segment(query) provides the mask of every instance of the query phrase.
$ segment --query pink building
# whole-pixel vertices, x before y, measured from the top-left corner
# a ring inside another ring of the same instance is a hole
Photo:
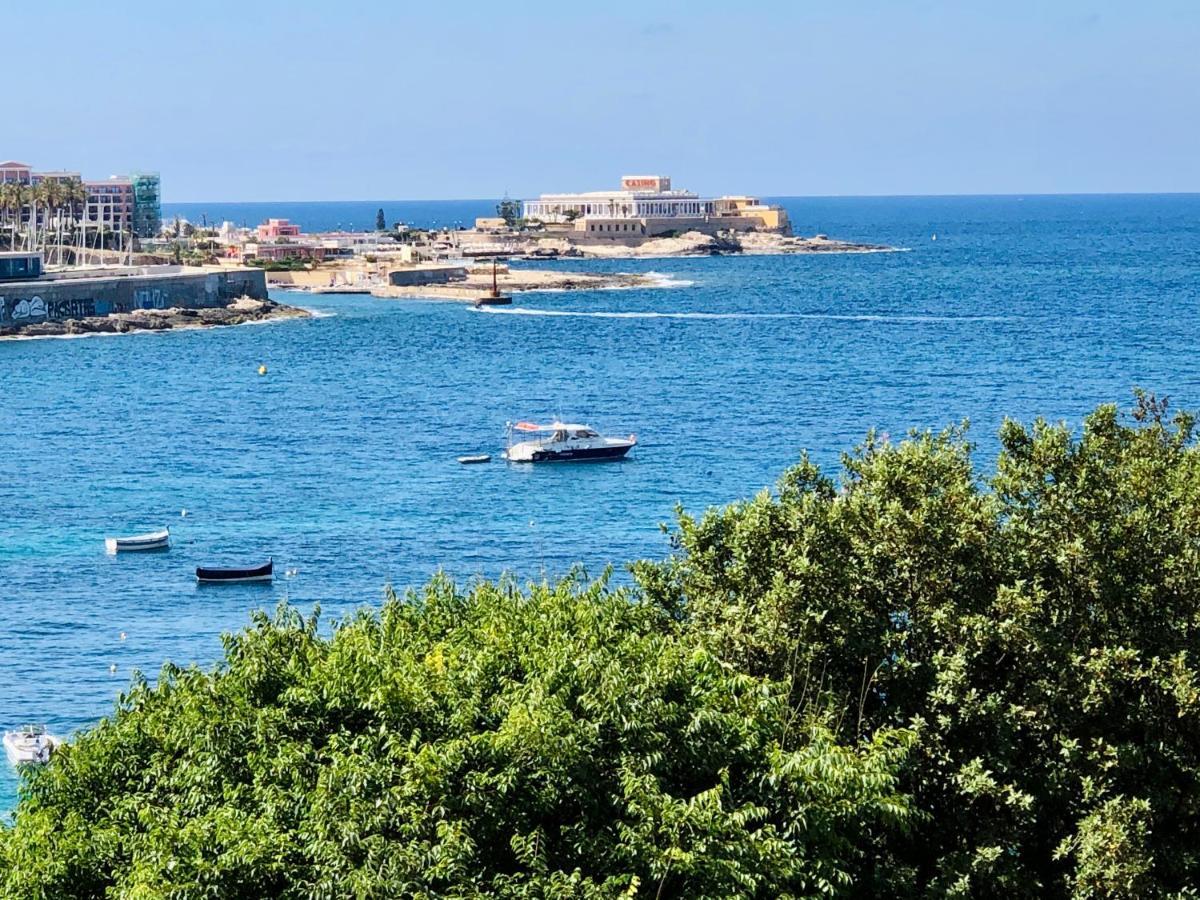
[[[0,183],[18,183],[28,185],[32,183],[31,166],[15,161],[0,162]]]
[[[0,183],[16,183],[31,186],[47,181],[80,180],[87,191],[87,200],[79,212],[83,220],[90,226],[102,226],[115,231],[130,231],[133,225],[135,199],[132,178],[117,175],[105,180],[82,180],[78,172],[60,171],[34,172],[29,165],[13,161],[0,162]],[[35,204],[30,202],[23,213],[23,219],[28,219],[32,214]],[[39,222],[44,223],[45,209],[37,208]]]
[[[257,226],[257,233],[259,240],[270,240],[287,237],[298,237],[301,233],[299,225],[293,224],[287,219],[270,218],[267,222]]]

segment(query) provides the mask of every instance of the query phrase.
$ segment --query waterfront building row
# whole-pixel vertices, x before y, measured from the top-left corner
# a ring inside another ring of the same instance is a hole
[[[745,195],[704,198],[691,191],[673,189],[669,176],[649,176],[625,175],[618,190],[540,195],[538,199],[523,201],[523,215],[526,220],[538,220],[545,223],[570,223],[575,231],[585,234],[651,235],[684,229],[715,230],[721,228],[790,232],[790,224],[785,210],[778,206],[766,204],[756,197]]]
[[[78,207],[79,217],[90,227],[104,227],[114,231],[126,231],[144,238],[156,237],[161,228],[161,201],[160,178],[157,173],[140,173],[126,176],[115,175],[103,180],[86,180],[76,171],[34,171],[29,165],[13,161],[0,162],[0,184],[17,184],[32,187],[47,181],[80,181],[86,192],[86,198]],[[30,198],[20,212],[20,224],[28,224],[36,215],[39,228],[52,213],[37,204]]]

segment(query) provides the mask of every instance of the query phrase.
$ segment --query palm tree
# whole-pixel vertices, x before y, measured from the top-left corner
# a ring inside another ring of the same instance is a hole
[[[65,180],[61,184],[61,198],[64,208],[68,211],[70,232],[73,236],[78,222],[78,210],[80,205],[86,203],[87,197],[87,191],[80,179],[76,177]],[[62,244],[63,243],[61,221],[60,222],[59,234],[60,258],[61,263]]]
[[[14,201],[13,194],[13,188],[11,184],[7,182],[0,182],[0,227],[7,226],[11,220]],[[10,250],[15,250],[15,246],[11,246],[16,237],[10,237]]]
[[[10,249],[17,250],[16,241],[17,232],[21,228],[25,207],[30,198],[30,186],[19,181],[9,183],[9,201],[10,207],[13,212],[13,217],[11,221],[12,233]]]
[[[52,219],[57,220],[61,212],[63,192],[61,181],[56,178],[49,178],[42,181],[39,185],[40,198],[44,207],[44,213],[42,227],[42,248],[50,256],[50,246],[49,242]]]
[[[40,247],[40,226],[43,215],[40,208],[46,205],[47,187],[47,182],[40,181],[33,185],[30,192],[31,204],[31,209],[29,225],[31,234],[31,249],[37,251]]]

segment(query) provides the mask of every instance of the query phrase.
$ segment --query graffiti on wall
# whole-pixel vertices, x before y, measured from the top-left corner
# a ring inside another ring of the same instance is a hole
[[[140,289],[134,291],[134,307],[140,309],[164,309],[168,308],[168,295],[163,289]]]
[[[8,298],[0,297],[0,321],[15,324],[49,320],[53,321],[94,316],[107,314],[107,310],[98,310],[96,301],[90,298],[54,299],[48,301],[38,295],[30,298]]]

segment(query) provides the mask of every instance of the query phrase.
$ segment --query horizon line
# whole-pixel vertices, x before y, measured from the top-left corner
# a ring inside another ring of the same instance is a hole
[[[1200,190],[1182,190],[1178,191],[1078,191],[1056,192],[1038,191],[1022,192],[948,193],[921,194],[917,193],[876,194],[778,194],[762,193],[757,196],[772,199],[911,199],[993,198],[1030,197],[1123,197],[1146,196],[1200,196]],[[388,198],[286,199],[247,200],[228,199],[216,200],[161,200],[162,204],[277,204],[300,203],[384,203],[493,202],[505,199],[504,195],[489,197]],[[521,202],[525,197],[507,197]]]

